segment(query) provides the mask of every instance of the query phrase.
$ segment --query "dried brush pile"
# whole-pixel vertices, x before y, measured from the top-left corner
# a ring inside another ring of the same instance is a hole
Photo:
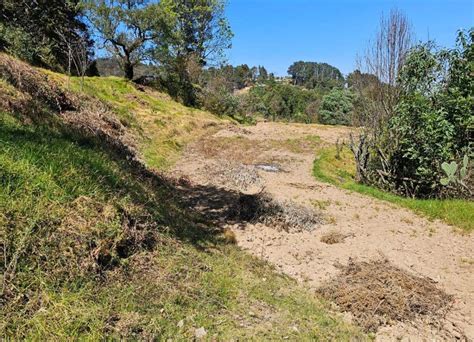
[[[321,215],[312,209],[305,207],[289,201],[279,201],[274,199],[268,194],[263,191],[257,194],[241,194],[237,205],[236,215],[239,219],[250,222],[256,222],[264,224],[289,231],[291,230],[302,231],[310,231],[314,229],[323,222]]]
[[[211,167],[207,167],[205,171],[209,178],[210,178],[215,182],[240,191],[245,191],[253,187],[261,188],[263,186],[263,182],[256,169],[253,165],[246,165],[238,163],[233,163],[222,160]]]
[[[341,274],[317,291],[323,296],[337,304],[341,310],[351,312],[356,322],[368,332],[375,332],[379,327],[397,322],[410,321],[416,318],[423,317],[433,318],[442,317],[449,309],[452,301],[452,297],[436,287],[435,283],[431,279],[412,275],[390,264],[387,260],[355,263],[351,259],[348,265],[341,267]]]

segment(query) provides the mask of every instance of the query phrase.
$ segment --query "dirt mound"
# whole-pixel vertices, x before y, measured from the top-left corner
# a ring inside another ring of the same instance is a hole
[[[428,278],[414,276],[390,264],[387,260],[357,263],[350,260],[348,266],[341,266],[341,274],[318,290],[323,296],[337,304],[341,309],[352,313],[356,322],[368,332],[375,332],[379,327],[397,322],[410,321],[420,317],[426,317],[435,319],[444,316],[449,309],[452,302],[452,297],[436,287],[434,281]]]

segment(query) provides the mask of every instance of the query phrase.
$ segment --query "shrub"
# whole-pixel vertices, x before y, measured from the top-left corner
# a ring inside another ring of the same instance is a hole
[[[246,111],[274,120],[280,120],[284,121],[309,123],[316,122],[317,117],[316,112],[319,105],[320,94],[314,90],[307,90],[296,86],[271,82],[266,83],[268,84],[255,86],[250,90],[249,94],[241,98],[246,101],[243,105]]]
[[[239,111],[239,102],[237,97],[232,92],[232,85],[223,77],[219,76],[212,78],[204,85],[199,94],[199,103],[201,107],[215,114],[222,116],[222,115],[235,116]]]
[[[380,186],[407,195],[421,197],[472,197],[472,177],[470,177],[470,165],[466,166],[465,182],[449,182],[443,186],[441,181],[446,175],[442,168],[443,163],[454,162],[461,166],[464,156],[472,154],[474,121],[474,80],[470,74],[474,65],[473,59],[474,53],[474,29],[467,35],[460,31],[456,48],[437,50],[432,43],[424,44],[414,47],[409,54],[399,76],[400,99],[396,107],[395,115],[388,121],[370,155],[367,180]]]
[[[334,125],[350,125],[352,121],[351,119],[353,110],[353,106],[354,96],[350,91],[342,89],[333,89],[330,93],[324,96],[322,100],[319,115],[319,119],[320,123]]]

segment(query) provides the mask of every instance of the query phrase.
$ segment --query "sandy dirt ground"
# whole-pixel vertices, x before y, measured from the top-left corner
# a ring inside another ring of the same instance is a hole
[[[376,339],[381,341],[402,340],[410,341],[455,340],[474,340],[474,234],[462,234],[454,228],[439,221],[430,221],[408,210],[368,197],[319,182],[311,175],[316,148],[311,137],[318,136],[322,144],[334,144],[338,138],[347,137],[349,130],[343,127],[268,123],[260,123],[255,126],[242,128],[234,126],[229,126],[189,147],[172,172],[173,176],[183,176],[198,184],[227,188],[253,194],[263,188],[275,198],[284,201],[289,200],[305,206],[317,207],[326,221],[311,231],[286,231],[262,224],[222,222],[235,232],[238,244],[245,250],[275,265],[279,270],[316,289],[338,273],[337,263],[347,264],[349,260],[369,261],[386,258],[394,265],[413,274],[428,277],[434,280],[441,289],[454,296],[454,305],[445,318],[436,322],[422,319],[383,327],[377,331]],[[270,172],[256,168],[256,174],[248,186],[228,181],[227,177],[218,177],[214,170],[241,165],[256,165],[260,163],[276,165],[280,168],[279,172]],[[330,232],[337,232],[346,237],[342,243],[328,244],[321,242],[321,237]]]

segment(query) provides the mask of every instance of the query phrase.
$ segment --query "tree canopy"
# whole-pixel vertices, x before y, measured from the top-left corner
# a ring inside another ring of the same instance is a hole
[[[1,0],[0,5],[0,50],[6,51],[34,65],[59,70],[66,70],[68,65],[68,58],[65,40],[73,42],[79,40],[85,40],[89,48],[93,43],[90,39],[86,24],[82,21],[82,12],[79,0],[38,0],[34,1],[22,0]]]
[[[309,89],[313,89],[317,87],[322,88],[331,88],[344,85],[344,78],[339,69],[326,63],[307,62],[299,61],[291,65],[288,70],[288,74],[292,77],[293,83],[295,85],[303,86]]]
[[[161,7],[158,3],[147,0],[85,0],[89,20],[107,49],[118,60],[126,78],[133,79],[134,75],[134,67],[147,58],[148,54],[147,48],[151,47],[147,43],[151,42],[155,39],[162,36],[162,30],[164,26],[164,17],[162,14]]]

